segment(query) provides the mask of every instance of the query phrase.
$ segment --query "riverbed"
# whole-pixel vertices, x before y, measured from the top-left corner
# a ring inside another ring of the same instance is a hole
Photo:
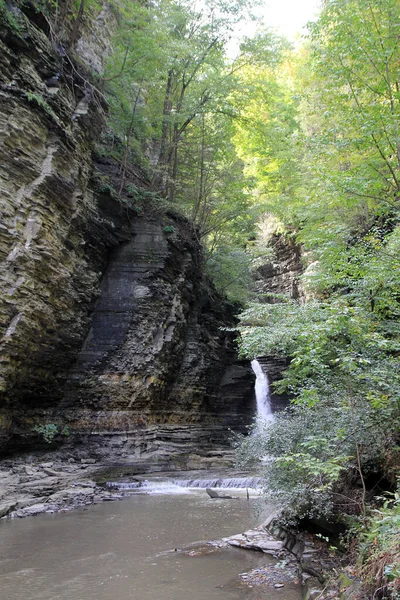
[[[252,587],[238,576],[275,560],[265,554],[233,548],[218,549],[200,543],[238,533],[256,525],[266,516],[261,501],[256,499],[211,500],[203,490],[185,489],[180,493],[135,495],[122,501],[109,502],[66,513],[43,514],[27,519],[9,519],[0,522],[0,582],[1,598],[5,600],[262,600],[297,600],[301,597],[299,587],[289,583],[278,589],[265,585]]]

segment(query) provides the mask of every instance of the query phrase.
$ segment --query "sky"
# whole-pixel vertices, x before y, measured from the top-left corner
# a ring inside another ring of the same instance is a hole
[[[294,41],[305,32],[304,28],[306,24],[317,16],[321,0],[262,0],[260,7],[255,12],[262,20],[265,26],[275,28],[279,34],[286,36],[289,40]],[[252,36],[255,32],[259,24],[247,21],[245,25],[239,24],[236,26],[234,35],[227,46],[227,54],[233,59],[238,55],[240,42],[243,36]]]
[[[264,0],[264,6],[259,9],[264,18],[265,25],[275,27],[279,29],[280,33],[292,39],[296,36],[297,33],[302,33],[302,29],[308,21],[313,20],[317,13],[320,2],[320,0]]]

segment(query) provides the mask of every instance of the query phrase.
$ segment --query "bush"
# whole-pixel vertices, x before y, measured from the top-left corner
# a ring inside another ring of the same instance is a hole
[[[41,435],[46,443],[51,443],[57,434],[58,435],[69,436],[69,428],[66,426],[61,427],[53,423],[46,424],[41,424],[34,427],[33,430]]]

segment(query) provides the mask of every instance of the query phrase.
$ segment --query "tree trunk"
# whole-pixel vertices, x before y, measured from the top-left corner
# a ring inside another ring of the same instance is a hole
[[[130,140],[132,135],[137,106],[140,96],[142,88],[142,82],[141,82],[138,89],[135,99],[134,104],[132,109],[131,118],[126,135],[126,142],[123,161],[121,165],[120,173],[121,179],[119,193],[121,195],[125,182],[126,171],[129,155]]]

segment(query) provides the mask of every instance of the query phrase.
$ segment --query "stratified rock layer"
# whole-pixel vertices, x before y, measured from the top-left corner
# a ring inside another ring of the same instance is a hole
[[[85,436],[85,444],[91,446],[95,456],[104,458],[97,432],[106,432],[115,435],[115,440],[125,440],[113,454],[121,459],[134,461],[150,456],[153,462],[170,463],[172,455],[185,453],[189,457],[198,451],[205,459],[209,450],[219,444],[226,448],[228,427],[241,429],[250,422],[254,411],[252,389],[254,379],[247,364],[238,364],[231,339],[222,328],[232,324],[232,316],[216,294],[212,300],[209,284],[202,274],[201,251],[193,229],[186,220],[166,213],[160,221],[160,216],[137,219],[132,225],[132,239],[114,250],[110,258],[93,315],[91,328],[68,382],[64,399],[60,408],[70,429]]]
[[[94,96],[87,115],[77,118],[75,110],[88,84],[73,64],[62,59],[53,49],[45,34],[26,20],[16,32],[1,22],[0,59],[0,187],[2,217],[0,228],[0,327],[1,345],[0,390],[2,395],[0,424],[4,434],[9,430],[18,431],[18,417],[37,406],[54,406],[62,396],[62,384],[87,331],[90,311],[96,295],[108,248],[117,244],[124,235],[122,226],[116,234],[116,220],[101,209],[89,184],[92,173],[92,141],[99,133],[104,121],[101,103]],[[51,94],[45,82],[59,72],[59,88],[55,95]]]
[[[91,330],[79,355],[63,406],[75,408],[81,404],[94,409],[114,412],[128,410],[130,419],[135,415],[142,420],[147,416],[166,422],[174,415],[179,421],[179,413],[191,410],[197,414],[206,394],[215,393],[214,363],[219,363],[224,335],[220,330],[217,315],[203,314],[197,301],[202,292],[199,260],[199,249],[193,245],[193,233],[185,222],[175,225],[174,240],[168,241],[159,219],[150,220],[142,219],[132,224],[132,239],[121,245],[111,254],[93,316]],[[178,377],[184,369],[186,373],[181,390]],[[207,377],[198,377],[203,368],[208,369]],[[207,346],[209,356],[205,357],[202,345]],[[213,340],[215,344],[215,354],[211,353]],[[193,402],[197,393],[200,403]],[[109,419],[117,419],[113,413]]]
[[[299,282],[299,278],[303,271],[301,260],[301,248],[292,237],[281,234],[273,234],[269,240],[268,245],[273,251],[273,256],[270,260],[266,261],[257,268],[253,276],[255,283],[256,290],[258,294],[281,294],[293,299],[297,299],[302,297],[303,291]]]

